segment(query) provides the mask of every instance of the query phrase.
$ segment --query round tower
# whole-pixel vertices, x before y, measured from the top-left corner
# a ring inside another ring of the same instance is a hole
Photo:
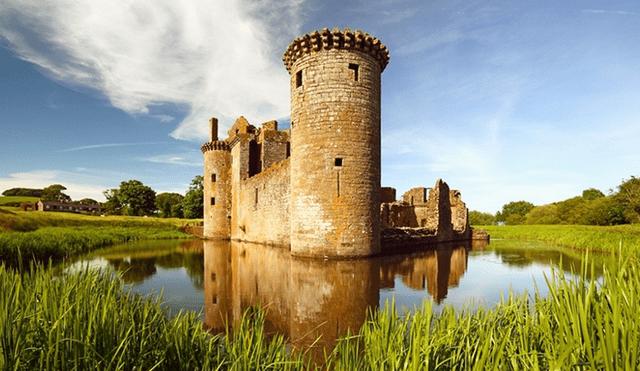
[[[204,157],[204,171],[203,175],[204,191],[204,236],[209,238],[230,239],[230,228],[231,222],[230,218],[231,204],[231,162],[230,149],[228,145],[225,141],[218,141],[217,132],[217,126],[218,122],[216,118],[210,119],[210,141],[202,145],[201,149]]]
[[[388,50],[379,40],[365,33],[348,29],[341,31],[337,28],[332,31],[325,29],[297,38],[286,50],[283,60],[291,78],[291,253],[298,256],[335,257],[368,256],[380,252],[380,128],[381,74],[389,60]]]

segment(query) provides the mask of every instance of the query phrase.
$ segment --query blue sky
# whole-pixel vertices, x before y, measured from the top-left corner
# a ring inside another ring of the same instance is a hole
[[[94,0],[0,0],[0,191],[15,187],[39,188],[60,182],[74,199],[90,197],[103,202],[102,190],[119,187],[120,182],[135,178],[159,192],[185,193],[194,176],[202,173],[201,144],[207,141],[208,118],[216,116],[225,131],[241,114],[255,125],[274,118],[287,125],[289,110],[289,76],[281,61],[284,50],[297,36],[327,27],[359,29],[380,39],[390,50],[391,60],[382,76],[382,185],[396,187],[398,195],[415,186],[432,187],[438,177],[460,192],[469,209],[494,213],[510,201],[526,200],[539,205],[574,197],[591,186],[606,192],[632,175],[640,176],[640,1],[446,1],[404,0],[360,1],[262,0],[129,0],[117,4]]]

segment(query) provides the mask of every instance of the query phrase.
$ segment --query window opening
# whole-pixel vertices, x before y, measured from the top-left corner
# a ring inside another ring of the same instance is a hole
[[[212,304],[217,304],[217,295],[213,295],[212,298]]]
[[[302,70],[301,70],[296,73],[296,88],[298,88],[302,86]]]
[[[255,203],[257,206],[258,202],[258,188],[255,188]]]
[[[215,204],[215,197],[211,197],[211,205],[214,206]]]
[[[341,158],[335,158],[334,162],[334,166],[339,167],[343,166],[343,159]]]
[[[216,275],[215,273],[211,273],[211,281],[214,282],[216,281]]]
[[[337,172],[337,197],[340,197],[340,172]]]
[[[350,63],[349,66],[350,73],[350,77],[352,81],[358,81],[359,76],[359,65]]]
[[[216,182],[216,174],[212,174],[211,177],[211,182]]]

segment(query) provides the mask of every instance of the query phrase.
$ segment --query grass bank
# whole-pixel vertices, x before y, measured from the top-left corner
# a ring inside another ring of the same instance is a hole
[[[555,225],[528,225],[506,226],[473,226],[477,229],[484,229],[490,234],[491,238],[537,240],[560,246],[568,247],[579,250],[609,254],[621,251],[625,254],[634,254],[636,258],[640,257],[640,224],[634,225],[608,226]]]
[[[34,369],[53,370],[82,369],[229,370],[307,370],[315,368],[337,370],[477,370],[568,369],[630,370],[640,368],[640,283],[638,266],[615,262],[608,266],[599,280],[590,279],[593,270],[583,267],[581,278],[571,279],[558,272],[546,282],[551,291],[547,297],[532,296],[508,297],[489,310],[471,306],[458,310],[448,305],[437,314],[428,301],[413,314],[398,314],[392,305],[374,313],[357,334],[340,339],[335,349],[325,355],[325,365],[310,364],[305,353],[289,352],[285,340],[279,336],[267,338],[264,333],[264,317],[260,311],[249,310],[236,329],[224,335],[208,335],[194,314],[184,312],[170,318],[160,306],[160,299],[142,299],[128,293],[120,281],[97,271],[82,271],[52,280],[47,270],[39,268],[21,275],[0,268],[0,282],[5,289],[0,295],[0,369]]]
[[[15,211],[2,209],[0,213],[0,261],[4,261],[8,265],[12,266],[32,260],[45,262],[51,259],[56,260],[115,244],[147,239],[191,238],[191,235],[179,231],[178,227],[188,223],[195,224],[197,220],[150,218],[122,216],[99,216],[67,213],[45,212],[29,212]]]
[[[170,229],[127,227],[85,227],[44,227],[32,232],[10,233],[0,233],[0,261],[4,261],[8,266],[15,266],[32,261],[46,262],[50,259],[58,260],[114,244],[123,243],[144,239],[157,239],[186,238],[193,237],[174,228]]]
[[[28,211],[24,212],[14,208],[4,208],[0,210],[0,232],[9,232],[13,231],[24,232],[33,231],[45,227],[67,227],[86,226],[109,227],[126,227],[153,228],[174,229],[187,223],[194,224],[202,220],[192,220],[173,218],[157,218],[153,217],[147,218],[143,217],[123,216],[104,216],[57,212],[40,212]]]

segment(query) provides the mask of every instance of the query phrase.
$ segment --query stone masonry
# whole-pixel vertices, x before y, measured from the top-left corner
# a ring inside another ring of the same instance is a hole
[[[204,156],[205,204],[204,237],[287,246],[292,255],[314,257],[351,257],[376,255],[381,252],[381,228],[411,227],[428,229],[448,240],[468,237],[467,211],[456,190],[450,197],[447,184],[439,180],[427,199],[427,189],[416,188],[406,193],[401,204],[395,201],[395,189],[380,186],[381,157],[380,118],[381,94],[381,74],[389,60],[388,50],[378,39],[359,31],[322,29],[294,40],[284,54],[283,61],[291,76],[291,129],[278,131],[277,121],[269,121],[256,128],[241,116],[233,125],[225,140],[218,140],[218,122],[214,117],[210,122],[210,141],[201,147]]]

